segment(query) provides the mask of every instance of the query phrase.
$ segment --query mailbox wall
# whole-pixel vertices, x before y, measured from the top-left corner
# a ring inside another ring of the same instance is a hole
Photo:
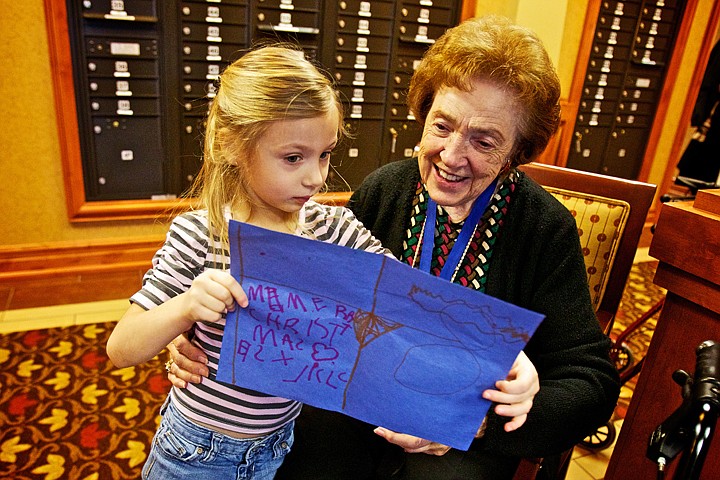
[[[630,0],[601,2],[590,57],[587,65],[582,94],[573,132],[573,139],[567,162],[567,167],[636,180],[641,167],[676,38],[685,8],[685,0]]]
[[[413,69],[426,49],[449,27],[458,23],[461,5],[459,0],[241,0],[164,2],[159,0],[67,0],[67,5],[87,201],[128,199],[169,198],[181,195],[191,184],[201,164],[203,123],[217,87],[216,80],[224,68],[261,38],[300,43],[308,57],[317,59],[335,78],[346,102],[346,121],[355,137],[343,143],[332,157],[337,172],[331,172],[329,183],[333,191],[357,187],[368,173],[384,163],[410,155],[420,137],[420,128],[405,107],[405,94]]]

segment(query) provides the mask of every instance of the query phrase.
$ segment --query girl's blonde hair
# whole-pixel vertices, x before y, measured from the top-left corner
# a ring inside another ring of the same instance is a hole
[[[224,214],[228,205],[232,210],[245,203],[252,213],[252,193],[249,186],[258,139],[264,134],[272,122],[283,120],[313,118],[324,115],[336,109],[339,113],[338,135],[339,139],[346,135],[343,120],[343,106],[332,79],[307,59],[297,45],[273,44],[251,50],[224,70],[220,77],[220,86],[210,108],[205,131],[203,164],[189,194],[199,199],[201,207],[208,209],[208,226],[212,236],[223,242],[227,240],[227,225]],[[287,220],[290,225],[297,223],[297,213]]]

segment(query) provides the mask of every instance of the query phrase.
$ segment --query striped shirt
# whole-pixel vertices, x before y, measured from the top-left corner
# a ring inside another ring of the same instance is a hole
[[[208,359],[209,376],[199,384],[190,384],[184,389],[172,388],[170,396],[175,406],[188,418],[204,424],[247,435],[266,435],[298,417],[302,405],[297,401],[272,396],[233,385],[216,381],[216,377],[225,320],[217,322],[196,322],[191,333],[192,342],[204,351]],[[146,309],[150,309],[189,289],[194,278],[209,268],[229,270],[229,250],[227,244],[218,249],[212,247],[219,244],[219,238],[210,243],[206,210],[187,212],[175,218],[170,227],[165,243],[152,259],[152,267],[144,276],[142,289],[131,297],[131,301]],[[300,211],[297,234],[304,237],[391,256],[347,208],[322,205],[310,200]]]

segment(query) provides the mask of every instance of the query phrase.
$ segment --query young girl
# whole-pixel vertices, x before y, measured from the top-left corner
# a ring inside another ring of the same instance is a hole
[[[348,209],[320,205],[310,199],[324,187],[332,151],[344,131],[342,104],[331,82],[298,51],[286,46],[267,46],[250,52],[225,69],[208,117],[204,151],[204,161],[195,192],[204,208],[179,215],[172,223],[165,244],[154,256],[151,270],[145,276],[142,289],[131,298],[131,306],[115,328],[107,343],[107,353],[115,366],[124,367],[145,362],[159,353],[177,336],[186,331],[208,359],[209,377],[184,389],[173,388],[161,412],[163,418],[142,473],[144,479],[211,478],[272,479],[293,443],[293,425],[302,405],[295,401],[271,396],[215,381],[226,312],[249,304],[241,285],[229,274],[228,221],[233,219],[274,230],[379,253],[386,252]]]

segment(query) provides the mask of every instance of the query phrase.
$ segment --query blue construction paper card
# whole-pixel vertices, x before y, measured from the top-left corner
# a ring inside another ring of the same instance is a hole
[[[267,230],[231,220],[230,229],[231,274],[241,283],[249,298],[249,306],[227,315],[217,379],[280,397],[293,399],[324,409],[341,412],[374,425],[431,440],[467,451],[491,404],[480,395],[505,376],[544,316],[420,271],[389,257]]]

